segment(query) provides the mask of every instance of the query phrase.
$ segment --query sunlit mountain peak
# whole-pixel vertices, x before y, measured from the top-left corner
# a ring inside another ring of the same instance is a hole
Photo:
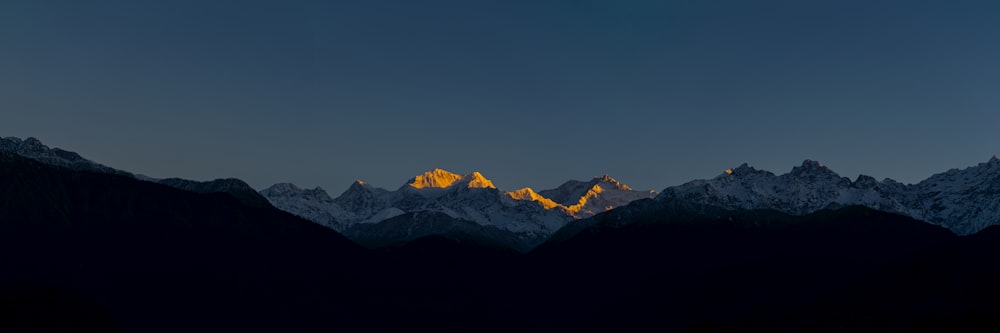
[[[473,173],[462,177],[463,179],[468,181],[467,188],[496,188],[492,182],[488,179],[484,177],[481,173],[477,172],[473,172]]]
[[[419,189],[428,188],[445,188],[450,186],[455,182],[462,178],[462,176],[439,168],[436,168],[415,177],[408,182],[408,186]]]

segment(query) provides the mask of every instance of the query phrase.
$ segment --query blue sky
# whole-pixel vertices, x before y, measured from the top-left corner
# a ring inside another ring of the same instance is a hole
[[[551,188],[568,179],[585,179],[607,173],[637,188],[660,189],[696,178],[709,178],[743,162],[782,174],[805,159],[816,159],[849,178],[861,173],[911,182],[950,168],[977,164],[1000,152],[1000,3],[993,1],[401,1],[350,1],[326,3],[287,1],[0,1],[0,136],[33,136],[114,167],[154,176],[199,179],[239,177],[259,189],[280,181],[307,187],[322,186],[336,196],[357,178],[381,187],[395,188],[414,175],[437,166],[458,173],[481,171],[500,188]]]

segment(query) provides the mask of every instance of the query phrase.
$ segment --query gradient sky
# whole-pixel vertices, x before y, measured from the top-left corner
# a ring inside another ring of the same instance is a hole
[[[975,165],[1000,152],[1000,1],[583,1],[337,1],[329,3],[286,1],[30,1],[0,1],[0,136],[34,137],[113,167],[157,177],[180,177],[199,180],[237,176],[259,189],[281,181],[307,187],[322,186],[336,196],[356,178],[393,190],[420,172],[438,167],[461,173],[481,171],[501,189],[554,187],[568,179],[585,179],[607,173],[636,188],[657,190],[697,178],[709,178],[743,162],[781,174],[808,158],[822,161],[840,174],[854,178],[860,173],[912,183],[949,168]]]

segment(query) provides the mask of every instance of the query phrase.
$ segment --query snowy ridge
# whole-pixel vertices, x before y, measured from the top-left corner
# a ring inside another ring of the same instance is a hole
[[[906,205],[903,213],[924,221],[946,227],[960,234],[971,234],[990,226],[1000,224],[1000,158],[993,156],[989,161],[964,169],[953,169],[943,173],[936,174],[914,185],[905,187],[906,191],[901,200]]]
[[[0,151],[5,151],[15,153],[21,156],[35,160],[45,164],[69,168],[74,170],[96,172],[134,177],[131,173],[111,168],[94,162],[84,158],[77,153],[56,148],[50,148],[37,139],[32,137],[22,140],[16,137],[7,137],[5,138],[0,138]]]
[[[187,191],[199,193],[225,193],[231,195],[246,204],[252,206],[268,207],[271,206],[268,201],[248,184],[242,180],[233,178],[217,179],[210,181],[198,181],[176,178],[170,178],[159,180],[148,178],[146,179],[136,176],[137,179],[144,180],[161,184]]]
[[[334,203],[332,198],[320,187],[311,190],[307,189],[302,189],[290,183],[279,183],[259,192],[275,207],[336,230],[342,230],[345,226],[338,223],[336,217],[341,216],[345,213],[342,208]]]
[[[878,181],[869,176],[861,175],[854,181],[840,176],[819,162],[807,160],[787,173],[779,176],[767,171],[758,170],[745,164],[733,169],[729,169],[713,179],[691,181],[682,185],[665,189],[656,199],[660,201],[683,201],[729,209],[771,209],[795,215],[804,215],[821,209],[859,205],[886,212],[898,213],[948,228],[958,234],[971,234],[991,225],[1000,224],[1000,159],[993,157],[987,162],[963,170],[955,169],[931,177],[914,185],[905,185],[890,179]]]
[[[611,209],[625,205],[636,200],[655,197],[658,193],[652,190],[646,191],[636,191],[606,174],[602,177],[596,177],[587,182],[571,180],[566,182],[555,189],[546,190],[539,192],[540,196],[550,198],[557,203],[570,215],[577,219],[586,218]]]

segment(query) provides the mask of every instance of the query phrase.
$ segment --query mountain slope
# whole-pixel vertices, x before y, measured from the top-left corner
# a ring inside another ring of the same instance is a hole
[[[636,191],[606,174],[602,177],[596,177],[587,182],[571,180],[554,189],[544,190],[537,193],[541,196],[548,198],[564,207],[567,212],[575,218],[586,218],[602,212],[622,206],[636,200],[655,197],[658,193],[654,191]]]
[[[204,182],[175,178],[166,178],[168,179],[156,180],[155,182],[176,188],[192,192],[201,193],[224,193],[232,195],[245,204],[249,206],[264,207],[270,207],[269,202],[248,184],[241,180],[233,178],[219,179]]]
[[[316,304],[290,297],[304,292],[296,288],[318,285],[310,277],[322,277],[323,283],[346,284],[356,279],[357,266],[366,259],[366,251],[336,232],[273,208],[245,205],[230,195],[221,193],[199,194],[123,176],[74,170],[42,164],[13,153],[0,152],[0,262],[0,305],[24,309],[26,318],[34,316],[25,303],[53,293],[54,303],[42,303],[41,309],[68,304],[98,313],[111,313],[98,330],[113,329],[107,321],[123,331],[175,331],[196,324],[205,329],[241,328],[246,329],[280,329],[299,325],[273,316],[285,312],[279,304],[305,311]],[[329,312],[324,317],[348,320],[353,314]],[[33,290],[26,295],[5,292],[11,290]],[[361,295],[342,294],[350,299],[361,299]],[[76,295],[61,301],[64,295]]]
[[[885,213],[858,206],[797,216],[771,211],[724,210],[692,206],[663,206],[651,201],[639,201],[649,205],[626,214],[616,210],[570,224],[591,221],[590,225],[565,238],[551,240],[531,253],[538,265],[557,273],[546,276],[566,282],[548,292],[558,299],[573,299],[577,291],[588,290],[586,298],[577,298],[583,305],[595,301],[612,306],[595,309],[569,304],[565,310],[583,319],[582,326],[601,329],[656,327],[663,330],[700,331],[760,330],[765,331],[835,331],[842,325],[854,325],[860,330],[881,327],[890,317],[839,317],[841,307],[849,309],[875,300],[876,294],[856,290],[857,286],[868,283],[872,276],[907,260],[922,260],[935,251],[961,240],[948,230],[898,215]],[[851,294],[851,301],[844,303],[837,298]],[[824,326],[810,326],[816,322],[826,322]],[[895,283],[881,280],[880,285]],[[542,309],[553,304],[541,304]]]
[[[57,148],[51,148],[45,145],[39,140],[32,137],[22,140],[15,137],[8,137],[4,138],[0,137],[0,151],[13,153],[45,164],[65,167],[76,170],[97,172],[127,176],[132,177],[131,173],[111,168],[94,162],[84,158],[77,153],[64,150]]]

